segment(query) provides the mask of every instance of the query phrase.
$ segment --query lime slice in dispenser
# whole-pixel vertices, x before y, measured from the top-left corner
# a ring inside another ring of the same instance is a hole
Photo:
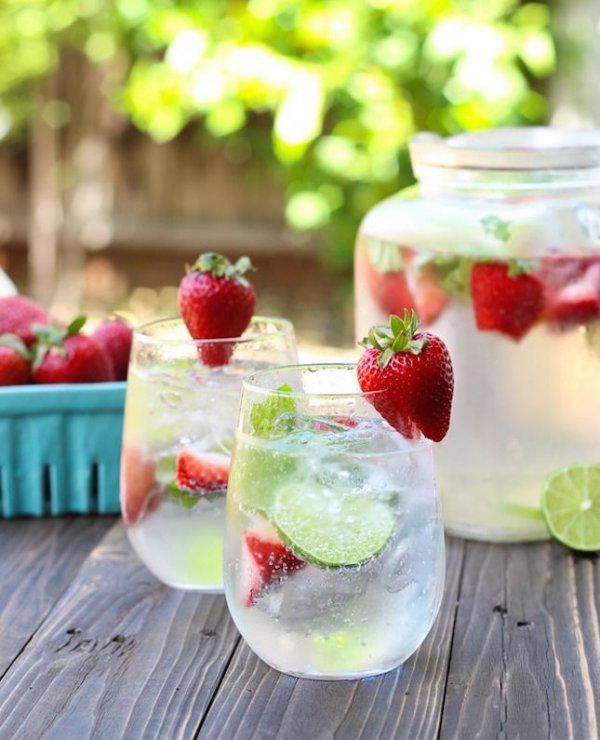
[[[320,568],[333,568],[359,565],[377,555],[384,547],[392,535],[394,528],[394,518],[388,507],[367,494],[353,494],[319,486],[305,487],[299,484],[282,487],[275,496],[272,513],[272,520],[284,542],[292,549],[297,556]]]
[[[542,510],[551,534],[561,543],[575,550],[591,552],[600,550],[600,464],[591,466],[576,466],[564,469],[547,478],[542,496]]]

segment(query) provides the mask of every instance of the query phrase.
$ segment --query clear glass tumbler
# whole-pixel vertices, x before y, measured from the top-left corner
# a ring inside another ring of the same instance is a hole
[[[432,626],[440,605],[445,567],[443,529],[436,484],[432,443],[425,439],[406,440],[383,420],[369,400],[374,394],[360,394],[354,365],[301,365],[256,372],[244,380],[228,493],[224,558],[225,593],[230,612],[242,636],[259,657],[275,669],[296,676],[323,679],[350,679],[379,674],[400,665],[419,647]]]
[[[255,317],[242,337],[207,341],[193,341],[181,319],[159,320],[135,330],[128,376],[121,469],[121,508],[129,540],[142,561],[157,578],[175,588],[216,593],[222,592],[222,550],[225,499],[234,429],[239,403],[242,377],[252,371],[297,361],[294,332],[290,322],[280,319]],[[201,359],[208,345],[231,348],[231,357],[227,365],[207,367]]]

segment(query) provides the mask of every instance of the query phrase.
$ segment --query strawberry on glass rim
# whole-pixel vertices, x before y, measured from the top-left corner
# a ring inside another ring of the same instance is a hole
[[[178,294],[178,302],[181,315],[193,339],[198,340],[234,340],[246,330],[254,313],[256,297],[254,288],[244,275],[252,266],[248,257],[241,257],[234,265],[224,256],[210,251],[199,256],[194,265],[188,268],[187,273],[180,282]],[[206,343],[200,347],[200,356],[205,365],[213,367],[227,364],[233,351],[234,342],[223,342]]]
[[[389,324],[372,327],[367,337],[360,343],[365,349],[357,365],[358,382],[362,392],[370,394],[367,398],[388,423],[407,438],[416,438],[422,435],[438,443],[444,438],[449,428],[454,384],[452,362],[446,346],[440,338],[431,333],[417,331],[420,322],[414,311],[405,311],[402,319],[396,315],[390,316]]]

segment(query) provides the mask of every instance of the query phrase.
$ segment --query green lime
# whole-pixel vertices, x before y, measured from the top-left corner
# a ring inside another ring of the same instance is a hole
[[[367,666],[373,659],[374,650],[359,630],[344,630],[330,634],[314,634],[312,640],[315,656],[315,663],[321,670],[329,672],[352,671],[359,671]],[[371,636],[376,642],[378,636]]]
[[[283,487],[276,493],[272,513],[272,520],[285,543],[289,545],[298,556],[318,567],[338,567],[359,565],[377,555],[390,539],[394,529],[394,518],[389,508],[368,494],[348,494],[335,489],[320,487],[304,487],[297,485]]]
[[[592,466],[577,466],[564,469],[552,475],[546,482],[542,497],[542,508],[548,528],[553,536],[564,545],[580,551],[593,551],[600,550],[600,465]]]
[[[240,443],[236,446],[232,462],[229,480],[229,489],[241,508],[246,511],[256,512],[269,519],[275,491],[285,480],[295,468],[295,459],[291,456],[276,450],[251,444]]]

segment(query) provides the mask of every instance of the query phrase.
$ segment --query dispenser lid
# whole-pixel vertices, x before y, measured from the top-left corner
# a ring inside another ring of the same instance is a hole
[[[430,132],[419,133],[411,140],[409,147],[412,164],[415,169],[424,166],[452,168],[515,170],[548,169],[574,169],[600,167],[600,130],[588,129],[563,129],[548,127],[523,127],[480,130],[445,138]]]

